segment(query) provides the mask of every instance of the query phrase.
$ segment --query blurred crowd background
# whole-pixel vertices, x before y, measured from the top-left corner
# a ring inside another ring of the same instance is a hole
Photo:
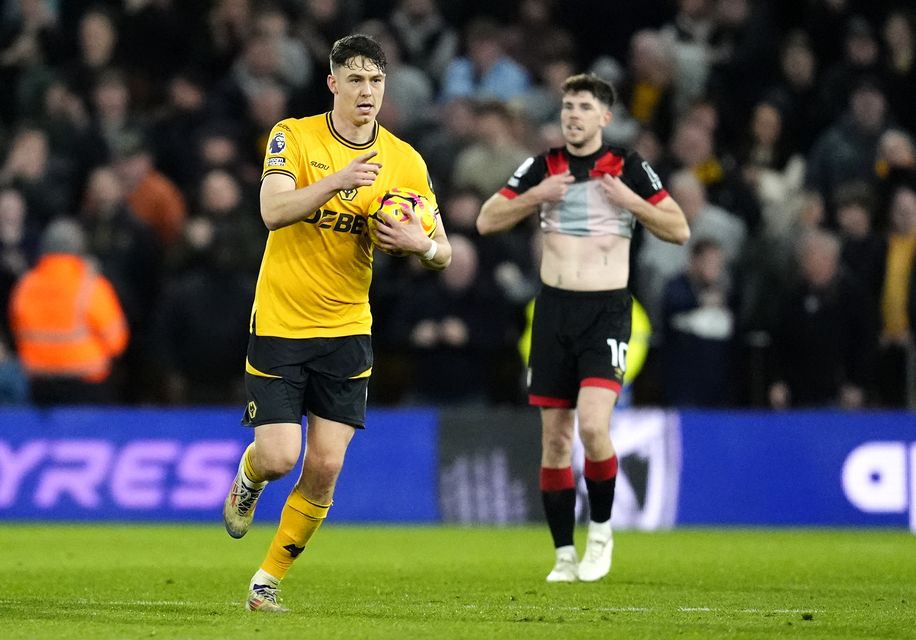
[[[126,317],[130,337],[103,380],[116,404],[240,404],[249,311],[266,231],[258,214],[257,193],[267,133],[276,121],[328,111],[327,58],[333,40],[358,30],[380,39],[390,60],[381,123],[419,149],[428,164],[454,252],[453,265],[440,275],[377,252],[372,295],[376,360],[369,401],[377,405],[429,403],[504,405],[525,403],[524,365],[519,346],[538,284],[537,220],[497,237],[480,237],[473,226],[482,201],[498,190],[527,157],[563,143],[558,124],[562,81],[571,74],[588,70],[614,83],[619,95],[606,141],[636,149],[653,165],[689,219],[693,237],[685,249],[637,232],[632,249],[631,287],[651,321],[648,360],[626,395],[635,406],[913,408],[916,221],[916,27],[912,2],[837,0],[373,0],[0,0],[0,324],[0,395],[5,403],[29,402],[29,379],[41,374],[22,363],[15,324],[15,285],[50,250],[84,252],[111,283]],[[73,223],[48,233],[60,217]]]

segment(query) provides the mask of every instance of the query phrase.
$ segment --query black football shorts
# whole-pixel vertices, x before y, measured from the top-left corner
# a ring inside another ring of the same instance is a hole
[[[626,369],[626,353],[631,330],[632,297],[627,289],[603,291],[570,291],[543,285],[535,303],[528,374],[529,405],[545,407],[570,408],[575,406],[580,387],[589,386],[608,388],[619,394]]]
[[[242,423],[249,426],[278,423],[301,423],[302,417],[310,412],[320,417],[350,425],[356,428],[365,428],[368,381],[373,361],[371,337],[367,335],[327,338],[295,339],[250,335],[248,349],[245,375],[247,403]]]

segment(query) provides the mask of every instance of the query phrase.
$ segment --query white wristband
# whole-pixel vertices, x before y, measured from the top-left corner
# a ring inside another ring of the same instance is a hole
[[[434,259],[438,251],[439,245],[435,240],[431,240],[431,246],[425,253],[420,256],[420,259],[425,262],[428,262]]]

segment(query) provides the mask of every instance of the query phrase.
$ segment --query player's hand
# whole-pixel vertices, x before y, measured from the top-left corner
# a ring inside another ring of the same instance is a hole
[[[631,209],[634,205],[639,204],[642,200],[632,189],[623,182],[621,178],[607,174],[602,174],[599,185],[604,195],[610,203],[624,209]]]
[[[422,227],[420,214],[412,211],[406,206],[403,211],[406,221],[399,221],[386,212],[379,212],[378,217],[386,224],[377,225],[376,232],[379,246],[386,250],[399,250],[411,253],[424,253],[430,248],[429,239]]]
[[[549,202],[553,203],[560,202],[565,196],[569,187],[575,180],[568,170],[566,172],[549,176],[540,182],[533,190],[541,202]]]
[[[372,185],[380,172],[382,165],[374,162],[368,162],[379,153],[375,149],[353,159],[346,167],[335,174],[338,181],[338,190],[344,190],[355,189],[359,187]]]

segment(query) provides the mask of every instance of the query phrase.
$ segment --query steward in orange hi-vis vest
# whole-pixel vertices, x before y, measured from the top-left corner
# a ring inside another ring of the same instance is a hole
[[[127,346],[129,334],[124,313],[111,283],[96,271],[89,261],[77,252],[56,250],[45,243],[44,254],[34,268],[25,274],[15,287],[10,302],[11,327],[22,366],[29,378],[73,379],[88,383],[98,383],[107,379],[111,371],[112,359],[121,354]],[[80,229],[72,222],[54,222],[46,235],[60,232],[66,226],[70,232]]]

